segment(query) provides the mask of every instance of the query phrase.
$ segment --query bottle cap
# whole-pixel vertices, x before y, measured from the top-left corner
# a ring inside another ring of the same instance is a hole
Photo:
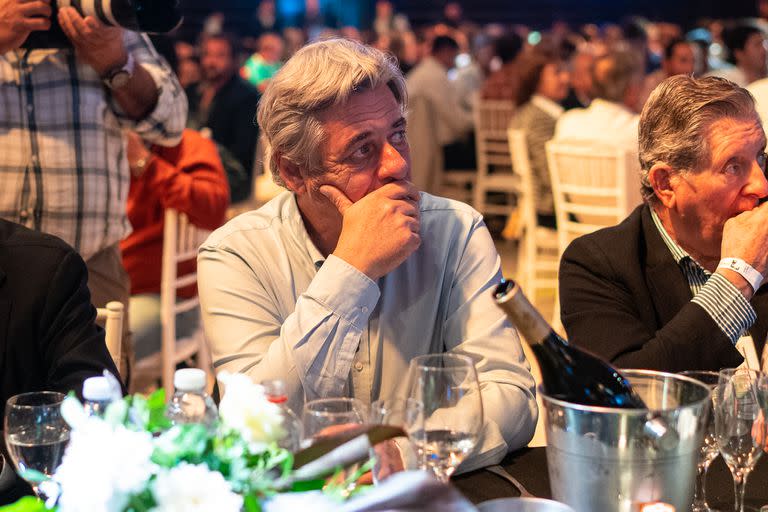
[[[184,369],[176,370],[174,377],[174,386],[176,390],[185,391],[200,391],[205,389],[206,383],[206,375],[203,370],[195,368],[186,368]]]
[[[83,399],[91,401],[101,401],[110,400],[112,395],[112,390],[109,382],[105,377],[99,376],[91,377],[86,379],[83,384]]]
[[[282,403],[287,402],[287,396],[284,381],[277,379],[267,380],[262,382],[268,400],[273,403]]]

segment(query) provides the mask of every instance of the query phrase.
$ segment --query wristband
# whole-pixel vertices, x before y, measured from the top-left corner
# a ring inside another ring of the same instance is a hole
[[[763,276],[755,269],[745,261],[739,258],[732,258],[723,258],[718,264],[717,268],[725,268],[740,274],[751,286],[754,292],[756,292],[760,286],[763,280]]]

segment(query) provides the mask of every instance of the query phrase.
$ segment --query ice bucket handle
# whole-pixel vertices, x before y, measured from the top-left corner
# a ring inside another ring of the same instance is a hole
[[[657,450],[666,452],[674,450],[677,446],[679,442],[679,436],[676,430],[668,424],[666,420],[659,416],[652,416],[644,423],[643,434],[653,445]]]

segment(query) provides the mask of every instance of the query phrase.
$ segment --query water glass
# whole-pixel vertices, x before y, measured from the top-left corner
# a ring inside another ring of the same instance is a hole
[[[762,374],[755,370],[743,368],[721,370],[717,386],[713,396],[716,440],[720,451],[733,476],[734,482],[735,498],[734,511],[744,512],[744,494],[748,476],[763,452],[765,445],[766,429],[764,408],[768,399],[768,387]]]
[[[714,419],[714,412],[711,406],[702,420],[704,424],[704,439],[700,451],[698,459],[693,504],[692,502],[691,512],[716,512],[708,506],[706,498],[706,477],[709,466],[719,454],[719,449],[716,441]],[[719,373],[712,371],[684,371],[679,374],[685,376],[695,379],[709,387],[712,394],[719,381]]]
[[[418,449],[418,455],[421,469],[431,470],[440,481],[447,482],[458,466],[474,449],[483,425],[483,409],[477,373],[472,359],[464,354],[441,354],[420,356],[412,359],[409,370],[409,383],[410,397],[422,403],[424,408],[424,425],[422,429],[413,433],[412,438]]]
[[[309,401],[304,405],[302,417],[304,445],[309,445],[313,441],[323,437],[330,437],[343,432],[353,426],[366,423],[368,415],[365,406],[360,400],[352,398],[325,398]]]
[[[61,415],[61,405],[65,397],[62,393],[52,392],[31,392],[10,397],[6,403],[4,423],[4,435],[9,454],[20,476],[26,480],[41,499],[45,501],[46,497],[40,488],[40,474],[50,478],[62,461],[65,449],[69,441],[70,428]]]
[[[418,469],[417,452],[416,447],[410,438],[412,434],[423,430],[423,403],[411,398],[392,398],[378,400],[372,403],[370,419],[371,424],[398,426],[407,433],[409,437],[401,437],[377,444],[373,449],[376,462],[372,471],[374,483],[379,483],[396,472],[406,469]]]

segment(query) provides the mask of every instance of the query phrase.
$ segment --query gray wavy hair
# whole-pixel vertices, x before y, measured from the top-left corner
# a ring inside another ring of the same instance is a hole
[[[279,185],[286,187],[279,174],[275,155],[279,155],[309,174],[319,174],[323,172],[321,163],[322,155],[321,148],[326,136],[318,117],[321,112],[335,105],[343,104],[353,94],[359,91],[376,88],[380,84],[387,84],[404,113],[406,107],[407,95],[405,81],[394,57],[364,44],[349,39],[330,39],[310,44],[300,49],[280,70],[271,80],[260,101],[257,113],[257,122],[269,146],[266,156],[273,179]]]
[[[696,172],[711,164],[708,131],[712,123],[723,118],[732,118],[760,122],[752,95],[745,89],[725,79],[717,77],[696,78],[684,75],[677,75],[664,80],[651,94],[642,111],[639,123],[639,157],[641,169],[641,182],[643,198],[648,202],[655,201],[655,195],[649,181],[649,171],[655,163],[664,162],[677,172]]]

